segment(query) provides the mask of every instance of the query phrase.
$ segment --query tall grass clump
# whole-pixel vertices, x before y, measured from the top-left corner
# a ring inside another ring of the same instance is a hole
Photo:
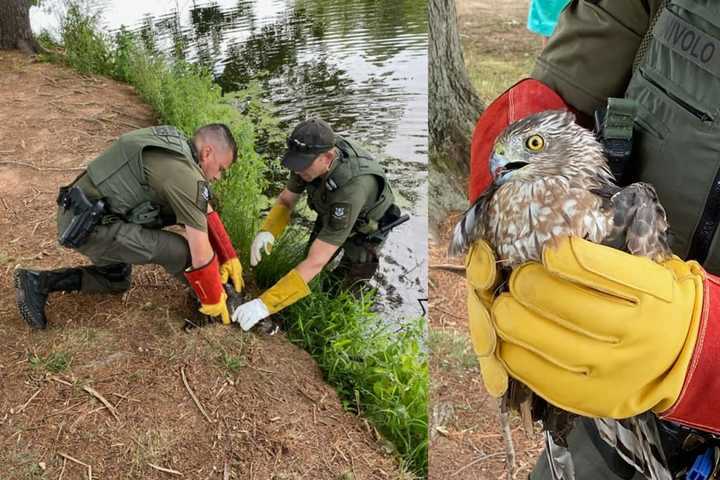
[[[262,92],[255,84],[245,90],[224,96],[208,70],[179,59],[167,58],[147,46],[146,42],[123,29],[112,38],[100,32],[97,18],[70,3],[61,30],[60,54],[55,57],[84,72],[106,75],[134,86],[138,93],[156,112],[162,122],[175,126],[188,135],[205,123],[220,122],[229,125],[238,144],[238,161],[213,188],[222,217],[243,264],[248,265],[250,246],[261,220],[261,212],[273,202],[263,194],[268,191],[269,179],[280,181],[277,161],[272,162],[255,152],[258,140],[271,151],[283,144],[276,120],[270,117],[259,99]],[[401,327],[384,325],[370,310],[373,300],[372,295],[356,297],[333,286],[325,274],[311,283],[313,294],[282,312],[290,339],[310,352],[326,375],[328,382],[336,387],[346,407],[366,416],[385,437],[392,442],[408,467],[421,476],[427,476],[427,420],[428,370],[426,353],[422,349],[425,324],[422,318],[407,323]],[[263,289],[270,286],[305,257],[307,231],[292,226],[278,239],[269,261],[264,261],[254,270],[256,284]]]
[[[427,476],[427,427],[428,369],[426,352],[422,350],[425,322],[423,317],[406,323],[401,327],[384,325],[370,310],[373,303],[373,295],[358,298],[345,291],[317,291],[314,287],[312,295],[290,307],[284,312],[289,338],[309,351],[324,372],[329,382],[335,386],[346,407],[367,417],[387,440],[392,442],[409,467],[422,476]]]

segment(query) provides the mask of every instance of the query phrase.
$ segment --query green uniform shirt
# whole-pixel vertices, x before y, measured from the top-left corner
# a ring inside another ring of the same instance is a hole
[[[360,214],[370,208],[377,201],[380,186],[374,175],[362,175],[355,177],[340,188],[332,192],[327,190],[325,184],[325,176],[316,179],[309,183],[304,181],[300,176],[292,172],[286,187],[289,191],[300,195],[308,189],[310,207],[318,213],[318,220],[322,225],[317,238],[338,247],[342,245],[351,234]],[[330,175],[336,166],[336,162],[326,176]]]
[[[633,62],[651,19],[663,4],[663,0],[599,0],[595,1],[573,0],[560,17],[555,32],[537,61],[532,77],[543,82],[559,93],[564,100],[590,117],[598,107],[606,104],[608,97],[623,97],[632,73]]]
[[[143,164],[149,186],[157,193],[162,216],[175,215],[176,223],[192,227],[203,232],[207,232],[207,206],[210,195],[209,184],[199,169],[189,165],[186,160],[178,154],[166,150],[154,149],[150,148],[143,151]]]

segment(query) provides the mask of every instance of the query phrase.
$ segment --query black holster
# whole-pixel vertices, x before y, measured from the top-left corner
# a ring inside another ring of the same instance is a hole
[[[89,201],[81,189],[76,186],[61,187],[57,200],[57,204],[66,210],[73,209],[73,216],[71,221],[67,227],[59,234],[59,241],[60,245],[70,248],[78,248],[87,242],[89,236],[101,221],[105,213],[105,203],[101,200],[97,200],[93,202]]]

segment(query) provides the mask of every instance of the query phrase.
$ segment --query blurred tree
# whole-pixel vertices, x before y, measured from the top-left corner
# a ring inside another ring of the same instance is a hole
[[[31,30],[29,14],[30,7],[38,4],[38,0],[2,0],[0,3],[0,49],[19,49],[30,54],[42,51],[42,49],[34,37]]]
[[[445,218],[448,211],[464,209],[467,203],[465,191],[469,169],[471,135],[478,117],[483,110],[483,105],[467,75],[458,30],[455,0],[429,0],[429,124],[430,146],[430,176],[429,188],[431,229],[437,227],[438,222]]]

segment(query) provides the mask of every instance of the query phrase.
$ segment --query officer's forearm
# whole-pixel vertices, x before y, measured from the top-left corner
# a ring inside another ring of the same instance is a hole
[[[191,260],[193,268],[199,268],[208,264],[211,260],[214,254],[214,252],[210,243],[207,233],[186,225],[185,230],[191,256]]]
[[[309,282],[321,271],[325,264],[317,262],[311,261],[310,259],[306,259],[297,265],[295,269],[300,275],[307,284]]]
[[[277,202],[283,204],[287,209],[292,211],[297,203],[299,199],[300,195],[292,192],[287,189],[284,189],[277,198]]]
[[[330,260],[338,248],[337,246],[331,244],[318,239],[313,242],[311,246],[306,259],[299,263],[295,269],[300,275],[306,283],[310,282],[323,268]]]

